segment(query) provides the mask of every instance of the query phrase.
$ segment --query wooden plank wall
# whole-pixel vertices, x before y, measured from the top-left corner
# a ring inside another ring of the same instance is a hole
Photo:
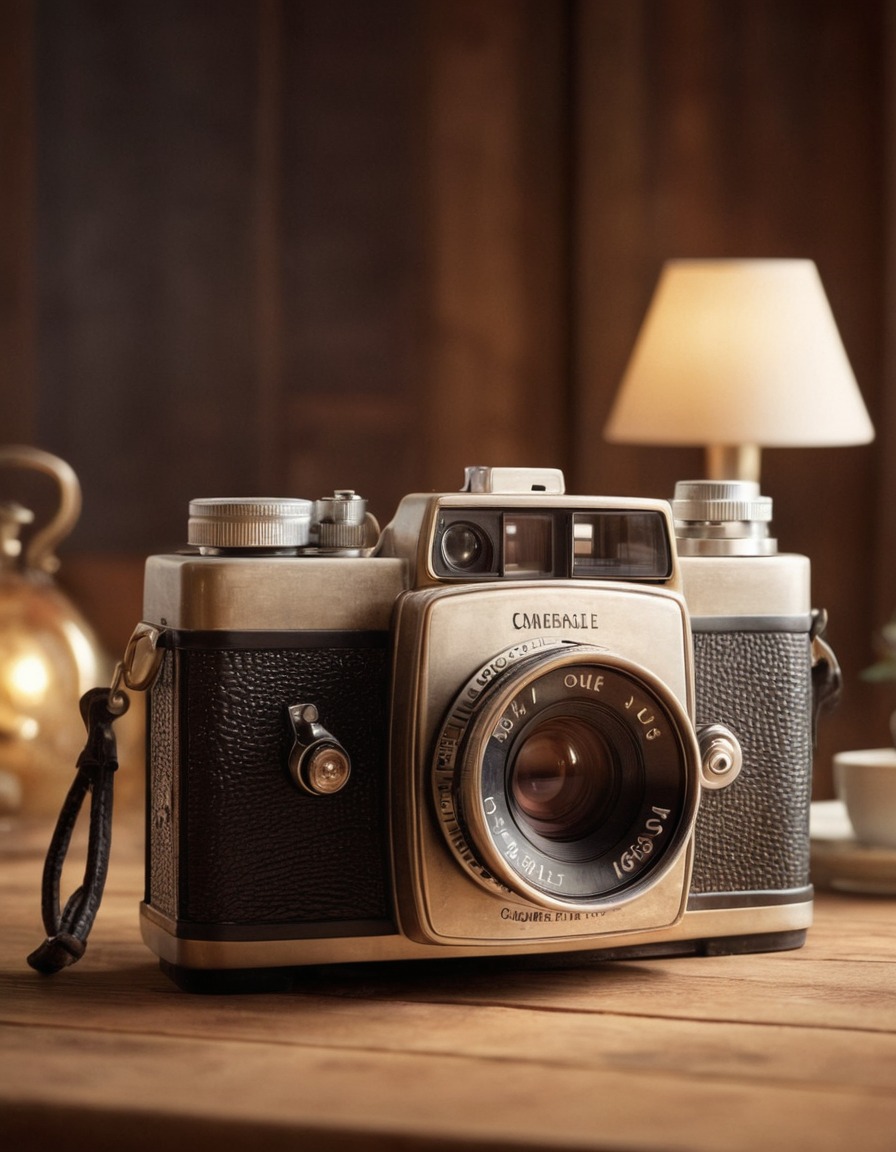
[[[575,203],[574,373],[577,421],[571,429],[577,484],[587,491],[612,489],[669,496],[676,480],[703,467],[699,454],[683,449],[649,449],[601,445],[598,437],[663,261],[673,257],[753,256],[812,257],[818,266],[853,366],[879,433],[874,447],[766,451],[762,487],[775,501],[775,531],[782,549],[810,555],[816,603],[830,611],[830,632],[845,672],[844,704],[822,725],[818,761],[823,785],[833,750],[888,742],[887,716],[896,692],[859,683],[858,672],[872,657],[872,632],[896,607],[893,580],[892,478],[885,492],[881,473],[895,430],[886,403],[885,318],[887,305],[885,255],[889,218],[882,160],[887,154],[886,63],[886,4],[843,5],[836,0],[714,3],[710,0],[684,0],[678,3],[583,4],[577,8],[576,75],[578,79]]]
[[[11,0],[0,16],[0,431],[3,442],[27,441],[35,434],[36,368],[35,268],[31,250],[36,206],[34,102],[33,95],[33,18],[30,0]]]
[[[142,556],[180,541],[190,496],[278,489],[312,497],[346,484],[366,492],[382,519],[409,489],[455,488],[466,462],[560,464],[573,489],[669,496],[675,479],[702,469],[696,451],[605,446],[600,431],[663,260],[673,256],[810,256],[816,259],[880,437],[874,448],[767,452],[763,474],[782,545],[813,557],[817,602],[827,605],[847,680],[846,704],[822,731],[821,776],[834,748],[885,742],[890,693],[858,685],[857,671],[871,660],[871,633],[896,606],[890,575],[894,561],[893,351],[886,327],[893,231],[886,196],[892,158],[885,101],[894,58],[886,0],[849,5],[835,0],[378,0],[126,0],[108,7],[79,0],[11,0],[0,14],[0,130],[1,438],[36,442],[70,460],[84,484],[85,512],[65,556],[64,578],[116,650],[139,613]]]

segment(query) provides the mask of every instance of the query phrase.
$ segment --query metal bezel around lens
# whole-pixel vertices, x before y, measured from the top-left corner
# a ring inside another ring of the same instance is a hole
[[[699,791],[700,754],[689,717],[672,693],[649,672],[591,646],[535,640],[504,653],[504,673],[481,691],[482,673],[459,696],[444,725],[437,746],[434,781],[437,809],[446,839],[465,870],[493,891],[497,885],[547,907],[565,909],[601,907],[627,900],[653,886],[676,861],[692,830]],[[568,839],[543,835],[514,805],[510,780],[516,754],[540,718],[575,716],[603,732],[614,752],[615,794],[593,827]]]

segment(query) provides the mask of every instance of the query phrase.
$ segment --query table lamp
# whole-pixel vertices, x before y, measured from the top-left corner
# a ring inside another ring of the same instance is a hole
[[[761,448],[861,444],[873,440],[874,431],[844,349],[814,261],[791,259],[746,259],[738,260],[676,260],[665,263],[604,432],[608,441],[649,444],[704,445],[707,453],[708,478],[759,480]]]

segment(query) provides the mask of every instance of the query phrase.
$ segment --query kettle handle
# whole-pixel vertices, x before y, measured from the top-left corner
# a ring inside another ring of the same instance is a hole
[[[56,481],[59,489],[59,504],[55,513],[46,524],[31,537],[25,550],[25,566],[52,574],[59,568],[59,561],[54,551],[57,544],[69,534],[77,521],[81,510],[81,487],[74,470],[63,460],[45,451],[32,446],[0,446],[0,466],[42,472]]]

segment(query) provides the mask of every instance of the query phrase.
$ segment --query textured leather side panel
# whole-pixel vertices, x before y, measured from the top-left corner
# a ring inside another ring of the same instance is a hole
[[[174,655],[166,652],[150,694],[148,720],[150,737],[149,744],[150,793],[148,801],[147,837],[149,848],[146,897],[151,906],[163,914],[173,918],[176,914],[177,872],[177,856],[175,777],[176,729],[174,681]]]
[[[387,714],[387,653],[381,648],[344,649],[179,651],[178,658],[179,733],[176,772],[179,786],[178,919],[209,924],[280,924],[383,919],[389,916],[385,806]],[[344,790],[334,796],[310,796],[290,780],[286,765],[292,741],[286,709],[299,701],[317,704],[322,724],[345,746],[352,759],[352,775]]]
[[[812,699],[810,642],[807,633],[737,632],[733,633],[695,633],[697,724],[725,723],[737,734],[744,752],[744,766],[738,778],[727,789],[703,793],[696,829],[696,850],[692,889],[694,893],[729,892],[799,888],[808,883],[809,847],[808,822],[811,787],[812,747],[811,716]]]

